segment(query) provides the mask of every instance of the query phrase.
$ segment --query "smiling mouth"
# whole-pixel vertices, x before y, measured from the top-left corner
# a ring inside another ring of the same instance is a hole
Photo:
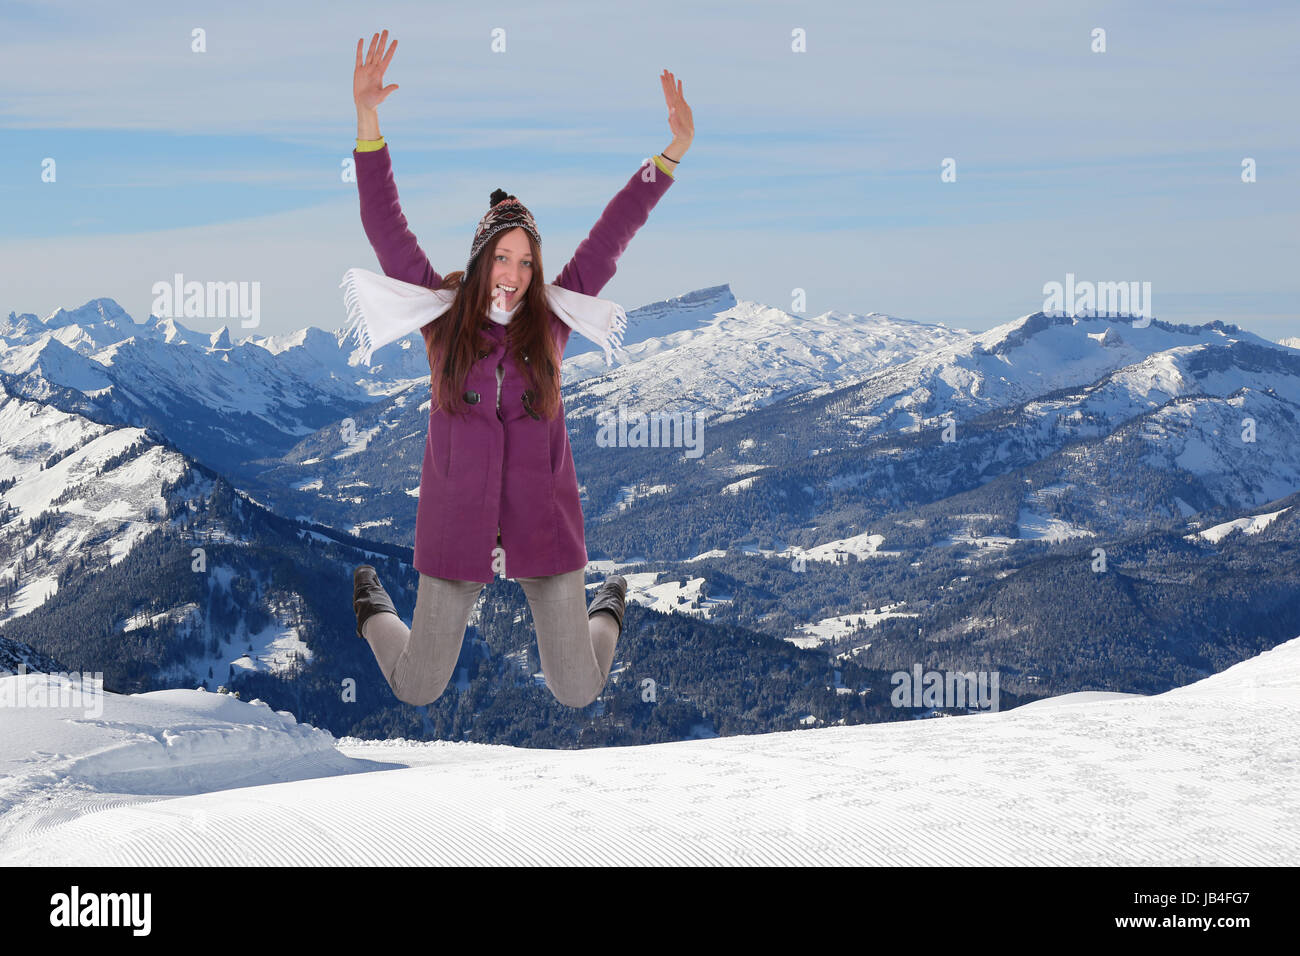
[[[499,284],[495,288],[496,296],[506,301],[511,300],[518,291],[517,287],[509,287]]]

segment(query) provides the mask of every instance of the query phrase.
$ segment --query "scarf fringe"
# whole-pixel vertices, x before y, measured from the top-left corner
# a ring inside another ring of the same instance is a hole
[[[363,350],[362,362],[368,366],[374,349],[371,329],[360,306],[360,298],[352,268],[345,272],[344,279],[339,285],[345,289],[344,295],[348,318],[345,324],[344,342],[351,336]]]
[[[622,349],[622,342],[627,326],[627,319],[625,311],[621,306],[615,306],[614,313],[610,323],[610,327],[603,340],[602,344],[604,352],[606,365],[612,366],[613,351]]]

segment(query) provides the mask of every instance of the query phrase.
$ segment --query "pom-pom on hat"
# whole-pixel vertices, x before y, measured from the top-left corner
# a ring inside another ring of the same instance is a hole
[[[476,257],[493,237],[499,232],[521,226],[530,233],[540,249],[541,238],[532,214],[515,196],[506,194],[504,190],[498,188],[490,195],[490,209],[482,218],[478,224],[465,271],[468,273]]]

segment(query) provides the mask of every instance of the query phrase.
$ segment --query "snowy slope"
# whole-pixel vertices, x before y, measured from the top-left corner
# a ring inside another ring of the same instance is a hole
[[[1250,535],[1257,534],[1267,528],[1281,515],[1288,509],[1253,516],[1240,518],[1219,524],[1196,533],[1185,536],[1189,541],[1199,537],[1216,545],[1230,534],[1239,530],[1244,534]]]
[[[288,712],[273,713],[263,702],[244,703],[231,696],[195,690],[164,690],[141,695],[100,695],[100,704],[80,705],[85,698],[71,696],[95,685],[65,676],[25,673],[1,678],[0,705],[0,824],[3,841],[14,840],[102,807],[145,802],[159,795],[204,792],[384,767],[351,759],[338,752],[331,734],[297,722]],[[41,688],[53,688],[52,701],[62,692],[79,707],[13,706],[16,700],[36,702]]]
[[[1150,697],[1090,693],[1045,700],[1015,710],[959,717],[580,751],[529,750],[472,744],[337,740],[264,707],[197,691],[168,691],[127,697],[104,695],[98,716],[51,708],[1,708],[0,863],[14,865],[616,864],[1291,865],[1300,851],[1300,642],[1298,638],[1195,684]],[[46,688],[60,679],[31,674],[0,679],[0,695]]]
[[[627,312],[628,326],[623,337],[624,347],[664,338],[679,332],[696,330],[713,322],[717,315],[736,306],[738,302],[728,284],[696,290],[679,296],[640,306]],[[598,359],[603,368],[603,355],[596,344],[579,335],[571,335],[565,351],[567,365],[572,357],[586,355]],[[591,363],[581,363],[584,368]]]
[[[0,499],[0,579],[19,586],[6,609],[0,607],[0,623],[39,607],[57,588],[58,573],[85,556],[92,571],[99,562],[89,547],[116,564],[140,538],[154,530],[167,505],[162,495],[163,485],[180,477],[188,467],[182,455],[154,442],[143,428],[114,428],[41,404],[6,395],[0,387],[0,480],[10,484]],[[49,526],[30,536],[22,526],[47,514]],[[21,546],[25,556],[21,569],[15,551]]]
[[[742,299],[699,326],[626,343],[620,363],[608,370],[600,353],[582,354],[565,361],[563,380],[568,389],[565,401],[569,419],[579,420],[622,404],[638,409],[687,409],[711,411],[710,420],[724,421],[745,411],[818,386],[840,383],[972,337],[970,332],[909,321],[875,313],[864,315],[834,311],[811,317],[796,315]]]
[[[94,396],[112,386],[112,380],[101,364],[75,350],[62,340],[71,336],[48,333],[30,342],[4,347],[0,352],[0,371],[28,379],[29,387],[24,391],[29,397],[41,399],[48,395],[48,385],[73,389]],[[72,335],[74,346],[89,342]]]
[[[995,408],[1016,406],[1055,390],[1083,387],[1125,367],[1141,366],[1153,355],[1190,346],[1226,346],[1240,341],[1278,351],[1276,344],[1219,322],[1195,327],[1169,325],[1158,320],[1143,328],[1134,328],[1130,319],[1057,317],[1035,313],[929,352],[869,376],[856,388],[839,390],[836,403],[826,411],[837,417],[849,417],[863,433],[916,428],[919,421],[933,422],[949,412],[958,422]],[[1163,382],[1158,367],[1136,377],[1157,390]],[[837,389],[824,388],[809,392],[808,399]]]
[[[32,612],[56,594],[60,575],[84,561],[87,574],[121,562],[139,541],[167,523],[168,500],[163,488],[188,475],[190,480],[175,490],[173,498],[190,501],[213,493],[213,480],[193,471],[185,456],[156,442],[150,432],[136,428],[113,428],[45,405],[7,396],[0,391],[0,483],[0,585],[15,587],[6,604],[0,603],[0,626]],[[236,570],[215,559],[207,568],[208,601],[231,600],[233,578],[240,577],[240,589],[267,612],[252,625],[247,620],[228,630],[215,624],[192,601],[157,613],[114,622],[121,634],[144,625],[175,625],[178,635],[198,635],[205,651],[155,675],[156,679],[190,684],[210,671],[218,682],[245,671],[281,672],[314,655],[301,636],[301,599],[271,587],[271,570]],[[202,529],[208,542],[239,543],[221,529],[207,526]],[[0,664],[18,659],[0,649]]]
[[[1300,358],[1240,341],[1224,347],[1177,348],[1107,376],[1093,386],[1026,403],[1006,418],[1015,424],[975,436],[974,445],[982,440],[987,460],[995,443],[1008,464],[1043,455],[1038,464],[1023,471],[1036,485],[1068,491],[1078,517],[1093,531],[1135,529],[1160,516],[1187,516],[1203,508],[1249,509],[1294,493],[1300,483]],[[1026,495],[1024,508],[1034,510],[1041,490]],[[1044,456],[1054,444],[1062,450]]]
[[[16,674],[26,671],[43,671],[48,672],[63,669],[58,661],[46,655],[40,654],[26,644],[0,637],[0,677]]]

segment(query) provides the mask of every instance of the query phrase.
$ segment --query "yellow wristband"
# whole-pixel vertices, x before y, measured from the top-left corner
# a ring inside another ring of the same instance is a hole
[[[674,178],[673,170],[669,168],[661,155],[657,154],[653,158],[657,166],[666,174],[671,178]]]
[[[358,152],[372,151],[376,151],[380,149],[385,145],[384,139],[381,135],[380,139],[370,140],[356,139],[356,148]]]

